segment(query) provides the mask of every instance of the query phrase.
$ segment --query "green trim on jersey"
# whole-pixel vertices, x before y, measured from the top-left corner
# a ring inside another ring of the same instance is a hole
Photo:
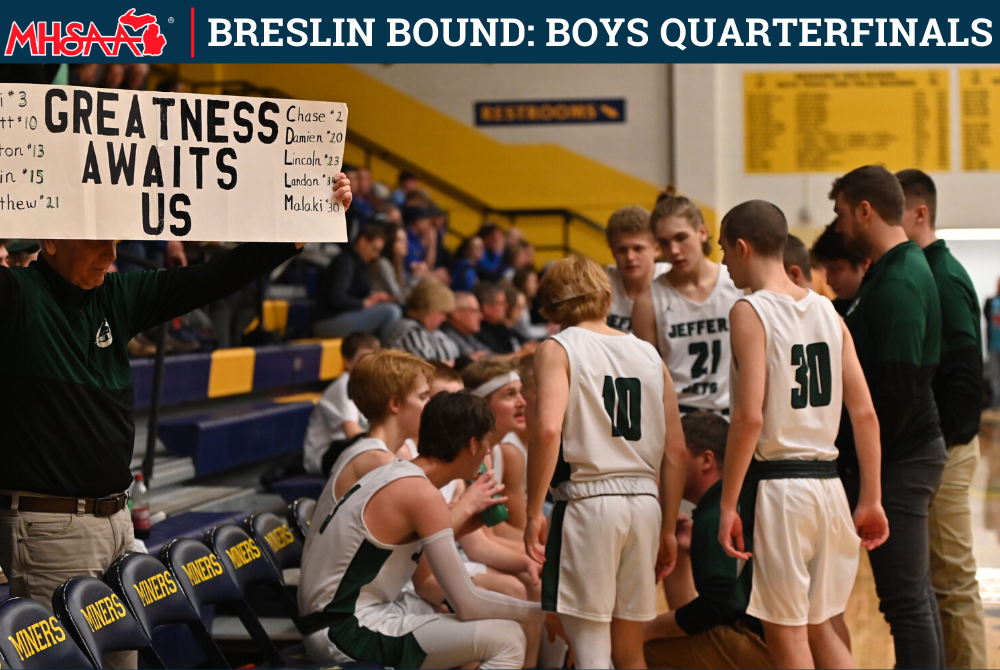
[[[358,549],[341,580],[334,598],[323,610],[328,613],[353,615],[356,611],[356,604],[362,588],[373,581],[378,575],[385,563],[392,554],[392,550],[380,548],[365,539]]]
[[[351,616],[339,623],[331,626],[328,633],[330,639],[340,651],[352,658],[363,661],[373,661],[385,666],[395,668],[421,668],[427,655],[420,646],[414,634],[410,632],[400,637],[391,636],[376,632],[362,626],[355,616]]]
[[[563,530],[564,518],[568,501],[557,501],[554,505],[552,512],[549,532],[545,550],[545,562],[542,572],[542,610],[556,612],[558,598],[561,550],[563,537]]]
[[[355,615],[357,602],[362,588],[375,580],[385,563],[393,555],[393,550],[381,548],[364,539],[342,578],[332,602],[324,609],[324,613],[333,619],[328,631],[328,637],[343,653],[359,661],[373,661],[389,667],[400,668],[420,668],[426,656],[412,632],[400,637],[391,636],[376,632],[362,626]],[[345,618],[336,615],[350,615]]]

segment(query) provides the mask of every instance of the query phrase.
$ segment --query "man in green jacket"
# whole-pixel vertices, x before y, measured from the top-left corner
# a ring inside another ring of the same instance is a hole
[[[29,596],[50,607],[52,593],[59,584],[76,574],[102,577],[110,562],[133,547],[133,531],[124,493],[133,481],[130,469],[134,442],[134,394],[127,344],[134,335],[232,293],[298,253],[302,244],[245,244],[204,264],[158,271],[108,273],[116,257],[116,242],[95,240],[42,240],[41,256],[26,268],[0,268],[0,369],[5,370],[0,390],[0,423],[4,428],[0,449],[0,565],[10,584],[11,596]],[[351,201],[350,182],[339,173],[333,196],[347,207]]]
[[[941,349],[940,362],[932,382],[941,428],[949,454],[940,485],[930,508],[929,525],[931,575],[941,616],[947,668],[981,668],[987,664],[985,616],[976,577],[977,567],[974,555],[969,490],[979,457],[978,435],[982,409],[983,369],[980,313],[978,298],[968,273],[935,233],[937,196],[934,181],[921,170],[909,169],[896,173],[905,195],[905,210],[902,221],[907,237],[922,249],[934,276],[941,304]]]
[[[889,521],[890,539],[869,554],[881,608],[893,635],[898,668],[939,668],[945,666],[943,634],[929,567],[928,509],[939,484],[948,454],[941,431],[932,385],[941,350],[941,309],[936,282],[922,250],[907,238],[902,226],[905,198],[896,176],[879,166],[864,166],[836,180],[829,197],[835,201],[837,228],[848,245],[872,261],[856,297],[843,316],[853,337],[881,427],[883,506]],[[839,465],[849,499],[856,505],[859,486],[859,472],[852,434],[842,429],[836,443],[840,451]]]

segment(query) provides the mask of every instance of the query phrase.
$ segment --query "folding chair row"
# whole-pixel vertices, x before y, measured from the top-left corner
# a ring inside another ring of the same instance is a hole
[[[269,585],[286,614],[298,625],[297,605],[285,588],[281,570],[299,566],[302,544],[288,525],[272,514],[256,513],[243,522],[250,534],[235,525],[224,525],[211,529],[202,542],[188,538],[175,539],[163,547],[159,559],[143,554],[125,554],[111,565],[103,582],[92,577],[73,577],[59,587],[53,597],[54,617],[42,604],[27,598],[14,598],[0,605],[0,666],[14,668],[54,668],[103,667],[105,653],[137,650],[151,669],[165,667],[151,643],[154,630],[161,625],[179,624],[187,627],[204,655],[208,667],[226,668],[230,666],[198,614],[207,605],[232,604],[252,639],[272,666],[288,665],[245,600],[245,589],[252,584]]]

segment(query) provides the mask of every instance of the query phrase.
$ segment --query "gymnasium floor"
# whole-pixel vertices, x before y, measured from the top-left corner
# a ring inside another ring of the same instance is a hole
[[[981,457],[971,491],[976,559],[978,563],[981,592],[987,617],[988,668],[1000,668],[1000,410],[984,412],[981,435]],[[846,614],[848,625],[851,631],[854,655],[859,668],[893,668],[895,659],[889,628],[878,609],[878,601],[867,555],[863,552],[858,576]],[[666,611],[666,603],[661,590],[658,595],[659,611]]]
[[[988,662],[990,668],[1000,668],[1000,410],[984,412],[981,436],[981,457],[971,492],[975,548],[979,572],[980,588],[987,617]],[[863,555],[858,577],[847,611],[847,621],[851,632],[855,658],[859,668],[893,668],[894,654],[888,627],[878,609],[878,602],[867,556]]]

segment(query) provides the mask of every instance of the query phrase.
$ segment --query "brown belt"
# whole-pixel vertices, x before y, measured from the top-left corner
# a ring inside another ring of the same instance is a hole
[[[59,497],[45,498],[19,495],[15,496],[0,494],[0,509],[12,509],[16,511],[79,515],[92,514],[99,517],[111,516],[126,507],[128,495],[124,493],[99,499],[87,498],[65,498]]]

